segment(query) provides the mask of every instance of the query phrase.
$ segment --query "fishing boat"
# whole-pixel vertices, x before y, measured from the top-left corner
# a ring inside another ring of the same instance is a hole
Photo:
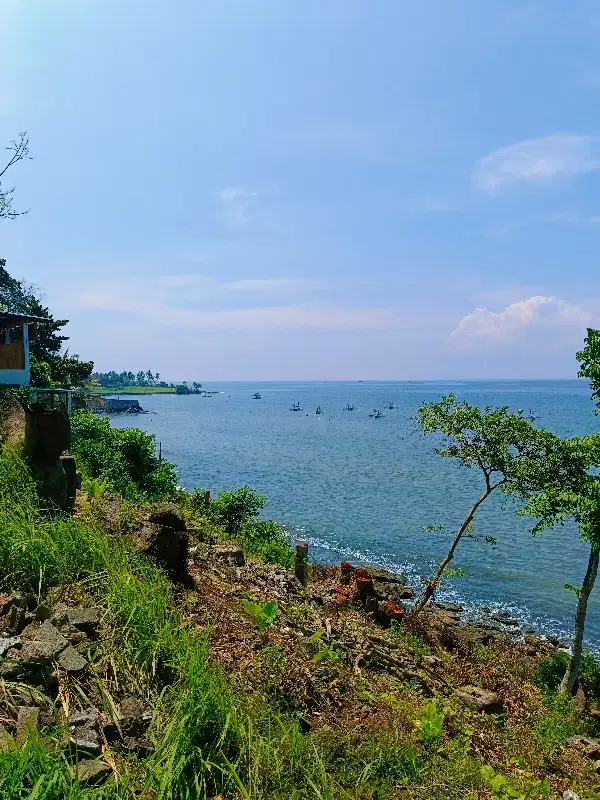
[[[301,409],[299,401],[295,403],[294,402],[290,410],[293,411],[299,411],[303,410]]]
[[[321,415],[323,413],[320,406],[318,406],[315,413],[318,415]]]
[[[380,418],[384,417],[384,415],[382,411],[378,409],[374,409],[373,413],[369,414],[369,417],[374,418]]]
[[[347,406],[343,409],[346,411],[353,411],[355,410],[355,406],[353,405],[347,404]]]
[[[388,406],[388,409],[391,410],[395,409],[397,407],[392,403],[394,402],[390,402]]]
[[[262,399],[262,396],[260,392],[255,392],[253,395],[253,399]]]

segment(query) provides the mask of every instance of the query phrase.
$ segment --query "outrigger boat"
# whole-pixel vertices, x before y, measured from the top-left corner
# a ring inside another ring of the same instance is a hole
[[[370,414],[369,413],[369,417],[374,418],[383,418],[384,416],[383,412],[382,411],[378,409],[374,409],[374,413]]]
[[[320,406],[318,406],[315,413],[318,415],[321,415],[323,413]]]
[[[262,396],[260,392],[257,392],[253,394],[253,399],[262,399]]]
[[[299,411],[303,410],[301,409],[299,401],[297,403],[293,403],[293,404],[290,410],[293,411]]]
[[[347,404],[347,406],[343,409],[346,411],[351,411],[355,410],[355,406],[353,405]]]

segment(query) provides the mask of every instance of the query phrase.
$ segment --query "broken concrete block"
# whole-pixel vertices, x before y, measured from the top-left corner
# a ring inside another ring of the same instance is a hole
[[[77,712],[71,715],[69,719],[69,730],[70,736],[69,743],[72,748],[94,754],[100,754],[102,746],[100,731],[100,716],[98,711],[92,708],[81,712]]]
[[[58,658],[58,664],[70,674],[78,674],[86,670],[88,666],[88,663],[84,657],[80,655],[76,649],[70,645],[61,652]]]
[[[474,686],[465,686],[455,691],[455,695],[469,708],[475,711],[490,714],[500,714],[504,712],[504,705],[502,700],[496,693]]]
[[[112,773],[112,769],[104,761],[100,760],[84,759],[77,764],[72,770],[73,778],[81,784],[85,786],[97,786],[103,783]]]

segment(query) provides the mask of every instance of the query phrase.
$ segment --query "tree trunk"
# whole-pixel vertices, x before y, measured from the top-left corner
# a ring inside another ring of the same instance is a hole
[[[453,558],[457,545],[473,519],[478,508],[487,498],[497,486],[488,486],[485,491],[477,500],[464,520],[455,536],[446,556],[440,563],[434,575],[427,584],[415,607],[414,612],[416,614],[423,610],[433,594],[445,569]]]
[[[582,654],[584,630],[588,601],[596,579],[600,556],[600,550],[592,544],[590,552],[587,569],[583,584],[579,593],[576,613],[571,655],[567,669],[560,686],[560,694],[572,694],[579,676]]]

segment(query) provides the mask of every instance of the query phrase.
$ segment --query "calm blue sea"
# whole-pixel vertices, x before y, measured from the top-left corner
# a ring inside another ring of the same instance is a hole
[[[222,392],[214,397],[158,395],[138,398],[143,407],[153,413],[135,417],[112,417],[113,425],[135,425],[155,434],[165,457],[177,465],[182,486],[210,488],[213,493],[246,484],[268,496],[267,515],[282,521],[295,536],[310,541],[313,560],[338,562],[342,559],[379,564],[406,574],[415,586],[445,552],[447,537],[422,531],[427,524],[444,523],[450,530],[462,519],[481,487],[479,476],[433,454],[433,441],[418,434],[412,419],[419,405],[451,392],[475,405],[499,404],[533,411],[543,427],[562,435],[584,434],[598,429],[599,421],[593,414],[587,384],[576,381],[494,381],[416,382],[380,382],[228,383],[204,386]],[[454,565],[467,568],[467,576],[448,583],[440,597],[461,601],[471,608],[483,604],[507,611],[536,629],[562,636],[569,633],[575,600],[564,588],[565,583],[580,585],[588,554],[573,527],[556,528],[533,538],[528,532],[527,521],[515,517],[513,505],[497,497],[481,510],[476,521],[476,532],[498,538],[497,550],[479,541],[465,540],[459,547]],[[585,638],[594,649],[600,644],[600,590],[592,599]],[[382,420],[368,417],[375,407],[385,409]],[[295,401],[300,402],[303,412],[289,411]],[[254,391],[262,392],[262,400],[251,399]],[[343,411],[347,403],[356,405],[355,411]],[[324,414],[314,414],[319,405]],[[391,401],[397,409],[386,409]]]

